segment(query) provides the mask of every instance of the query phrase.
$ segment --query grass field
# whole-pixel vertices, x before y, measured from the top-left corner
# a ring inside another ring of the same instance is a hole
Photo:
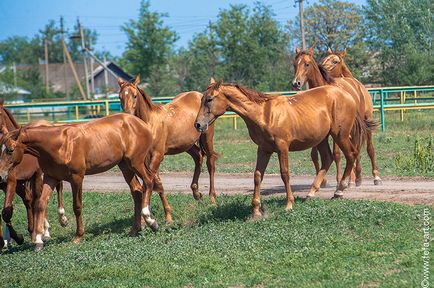
[[[434,154],[433,147],[428,147],[429,138],[434,139],[434,117],[432,111],[421,112],[417,111],[409,111],[405,113],[405,120],[401,123],[398,112],[386,112],[386,129],[384,133],[377,131],[374,137],[374,144],[378,168],[380,176],[419,176],[434,177]],[[243,120],[238,118],[238,130],[232,129],[232,120],[226,119],[220,119],[216,120],[215,150],[222,155],[216,165],[217,172],[228,172],[232,173],[243,172],[253,172],[255,167],[257,146],[253,143],[249,136]],[[310,149],[305,151],[289,153],[289,168],[291,173],[295,175],[313,175],[315,171],[310,156]],[[184,153],[166,157],[161,167],[162,171],[193,171],[193,161],[188,154]],[[365,146],[362,153],[363,175],[371,176],[371,166]],[[279,173],[279,166],[276,154],[273,154],[267,169],[267,173]],[[431,161],[425,169],[418,169],[412,160],[430,157]],[[420,156],[414,147],[416,139],[420,139],[420,142],[424,148],[425,154]],[[333,163],[328,175],[335,175],[335,167]],[[346,162],[342,154],[341,166],[342,170]],[[403,160],[398,163],[397,159]],[[374,116],[378,118],[378,113]]]
[[[153,234],[148,228],[137,237],[128,237],[127,233],[132,222],[132,201],[128,193],[84,193],[84,219],[86,234],[81,244],[77,245],[71,243],[75,227],[70,206],[66,207],[70,222],[68,228],[62,228],[55,221],[55,204],[50,202],[52,238],[41,253],[34,253],[30,244],[24,244],[0,255],[0,287],[250,287],[417,287],[422,279],[422,217],[424,209],[433,215],[433,207],[362,201],[332,201],[314,200],[307,202],[297,201],[293,212],[284,212],[284,197],[263,197],[264,218],[256,221],[249,220],[251,196],[221,196],[217,206],[195,202],[191,196],[168,196],[174,211],[174,224],[170,226],[163,225],[163,211],[157,197],[153,197],[153,211],[160,223],[160,230]],[[17,202],[14,220],[17,227],[25,227],[24,210]],[[71,203],[70,193],[66,193],[64,202]],[[430,273],[434,272],[432,264]]]

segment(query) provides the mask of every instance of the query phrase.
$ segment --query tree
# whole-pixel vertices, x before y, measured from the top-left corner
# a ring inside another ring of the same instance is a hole
[[[269,6],[256,2],[252,11],[245,5],[231,5],[229,9],[220,11],[217,21],[210,24],[205,31],[197,35],[189,45],[189,51],[191,55],[188,82],[189,87],[201,90],[205,89],[210,77],[221,78],[228,82],[238,82],[263,91],[288,89],[291,67],[288,57],[289,36],[274,18],[274,14]]]
[[[161,70],[166,70],[163,66],[167,64],[169,57],[173,54],[174,48],[174,44],[178,38],[177,34],[168,27],[163,24],[162,18],[168,15],[150,11],[150,4],[148,0],[141,1],[138,21],[131,20],[121,28],[127,34],[128,40],[127,46],[122,58],[121,62],[131,74],[140,74],[142,78],[148,80],[153,71],[160,70],[154,73],[161,74]],[[159,75],[154,77],[161,78]]]
[[[369,33],[368,37],[371,48],[379,53],[378,57],[381,64],[381,69],[379,72],[381,82],[386,85],[411,85],[432,84],[434,81],[434,60],[432,47],[433,35],[432,24],[434,2],[427,0],[368,0],[367,5],[364,9],[364,13]]]

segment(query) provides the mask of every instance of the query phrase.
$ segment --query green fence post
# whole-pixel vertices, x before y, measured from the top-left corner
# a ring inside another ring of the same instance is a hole
[[[384,93],[382,88],[380,91],[380,110],[381,128],[382,132],[386,131],[385,130],[385,122],[384,105]]]

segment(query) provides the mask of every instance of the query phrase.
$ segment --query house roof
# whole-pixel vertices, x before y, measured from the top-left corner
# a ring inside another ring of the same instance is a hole
[[[0,82],[0,94],[11,94],[26,95],[30,95],[31,93],[31,92],[22,88],[18,87],[13,87],[12,85],[8,85],[2,82]]]

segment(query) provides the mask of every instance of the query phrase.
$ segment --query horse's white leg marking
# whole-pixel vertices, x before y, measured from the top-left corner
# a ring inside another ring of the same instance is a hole
[[[37,234],[35,240],[35,244],[43,244],[42,238],[42,234]]]
[[[47,219],[45,217],[44,222],[44,236],[45,238],[49,238],[51,237],[50,234],[49,230],[50,226],[50,225]]]
[[[153,225],[156,220],[151,218],[151,214],[149,208],[149,206],[147,206],[142,209],[142,215],[145,219],[146,223],[150,226],[151,225]]]

